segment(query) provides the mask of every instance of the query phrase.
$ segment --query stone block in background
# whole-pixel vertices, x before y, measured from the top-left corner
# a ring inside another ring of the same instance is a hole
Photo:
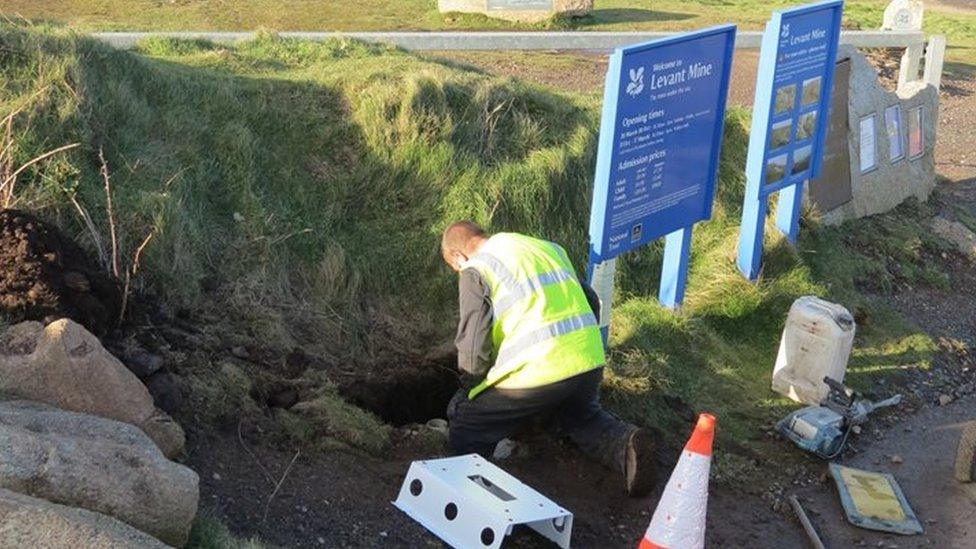
[[[493,18],[526,23],[536,23],[545,21],[556,15],[573,16],[583,16],[589,14],[593,8],[594,0],[438,0],[438,8],[441,13],[457,12],[482,14]]]
[[[861,53],[851,46],[841,45],[838,54],[837,63],[850,62],[850,73],[848,87],[848,110],[846,123],[842,120],[839,127],[844,130],[839,136],[836,125],[832,124],[827,139],[824,173],[805,187],[805,193],[819,209],[824,223],[834,225],[849,220],[890,211],[911,197],[926,201],[936,185],[934,155],[939,104],[939,89],[921,80],[910,82],[897,91],[888,91],[879,82],[877,71]],[[849,153],[849,180],[827,176],[832,145],[846,146]],[[874,116],[874,139],[865,146],[873,146],[873,167],[862,172],[862,144],[860,132],[861,119]],[[817,204],[817,197],[833,194],[822,187],[850,183],[850,199],[841,204]],[[918,154],[912,154],[910,117],[921,108],[921,124],[916,135],[921,138]],[[887,130],[886,109],[897,105],[901,124],[892,141]]]
[[[153,442],[139,429],[129,424],[88,415],[70,412],[27,401],[0,402],[0,487],[52,502],[85,509],[118,519],[171,545],[180,546],[186,543],[199,501],[199,479],[196,473],[184,466],[167,460]]]
[[[976,260],[976,234],[963,224],[957,221],[953,221],[938,215],[932,222],[932,227],[934,232],[954,245],[959,252],[971,259]]]
[[[924,10],[923,2],[920,0],[892,0],[885,10],[881,30],[918,31],[922,29]]]

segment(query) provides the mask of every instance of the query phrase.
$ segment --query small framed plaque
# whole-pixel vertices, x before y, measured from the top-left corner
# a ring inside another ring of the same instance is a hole
[[[924,152],[923,129],[922,130],[923,114],[923,107],[919,106],[913,108],[908,111],[908,119],[907,123],[908,133],[908,155],[910,160],[914,160],[922,156]]]
[[[894,163],[904,158],[904,140],[902,131],[901,112],[900,105],[893,105],[886,108],[884,113],[885,121],[885,125],[888,141],[890,161]]]
[[[859,129],[860,173],[866,173],[875,169],[877,165],[876,156],[876,132],[875,115],[871,114],[860,119]]]

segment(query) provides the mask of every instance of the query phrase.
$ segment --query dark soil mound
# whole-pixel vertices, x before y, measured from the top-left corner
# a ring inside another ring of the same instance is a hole
[[[26,320],[43,320],[48,317],[68,317],[83,325],[94,334],[103,336],[115,326],[121,305],[121,293],[117,284],[99,268],[75,242],[60,233],[58,228],[22,211],[0,210],[0,309],[14,322]]]

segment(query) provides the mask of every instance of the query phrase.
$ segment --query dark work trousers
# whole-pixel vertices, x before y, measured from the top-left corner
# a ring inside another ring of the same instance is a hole
[[[549,417],[556,433],[568,436],[585,454],[615,470],[623,472],[627,440],[630,434],[636,427],[617,418],[603,409],[599,401],[599,389],[603,374],[603,367],[555,383],[531,389],[509,389],[489,388],[470,401],[465,391],[459,391],[448,405],[449,435],[451,450],[456,455],[476,453],[490,459],[497,443],[504,438],[511,436],[536,417]]]

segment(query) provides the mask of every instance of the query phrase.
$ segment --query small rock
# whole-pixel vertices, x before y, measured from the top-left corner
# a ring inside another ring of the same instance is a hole
[[[155,406],[171,415],[182,407],[183,398],[182,391],[178,380],[171,372],[164,370],[158,370],[143,381],[146,387],[153,399]]]
[[[89,292],[91,288],[90,282],[84,274],[74,271],[65,271],[63,275],[63,281],[66,287],[78,292]]]
[[[141,379],[145,379],[160,370],[164,364],[164,360],[162,357],[137,348],[123,354],[122,361],[126,367]]]
[[[903,458],[899,455],[895,455],[891,456],[890,461],[894,464],[901,464],[904,462]]]
[[[380,537],[387,537],[388,535],[389,534],[385,531],[381,531],[379,534]]]
[[[438,418],[429,420],[426,424],[426,427],[430,429],[445,436],[447,436],[449,432],[449,426],[448,422],[444,419]]]
[[[317,536],[317,540],[320,545],[324,545],[326,542],[326,541],[323,537],[319,536],[318,538]]]
[[[852,432],[857,435],[861,434],[862,429],[860,426],[856,425],[852,427]]]
[[[250,353],[245,346],[236,346],[231,348],[230,352],[234,356],[241,359],[246,360],[250,359]]]
[[[952,402],[953,401],[953,397],[947,394],[943,394],[939,395],[938,400],[940,406],[945,406]]]
[[[518,446],[518,443],[511,439],[505,438],[498,442],[493,453],[493,458],[497,460],[505,460],[510,458],[515,452]]]
[[[220,474],[216,472],[215,471],[212,475],[212,478],[217,481],[220,481],[222,478]]]

